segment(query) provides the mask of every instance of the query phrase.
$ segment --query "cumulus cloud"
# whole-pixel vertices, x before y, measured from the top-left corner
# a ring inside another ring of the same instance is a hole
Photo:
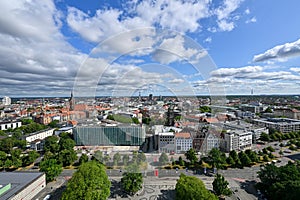
[[[71,29],[88,41],[97,43],[109,37],[122,32],[143,27],[155,27],[165,29],[169,29],[183,33],[200,31],[203,27],[200,20],[211,17],[216,17],[217,21],[218,31],[232,31],[235,27],[234,21],[239,20],[239,15],[232,16],[232,13],[238,9],[243,0],[224,0],[223,4],[214,8],[213,3],[209,0],[195,1],[175,0],[159,0],[155,1],[149,0],[126,3],[126,9],[122,10],[115,8],[110,8],[100,9],[92,16],[74,7],[68,7],[67,22]]]
[[[77,8],[71,7],[68,8],[67,22],[70,27],[88,41],[95,42],[99,42],[108,37],[128,30],[144,27],[149,27],[157,25],[161,28],[166,28],[181,32],[194,32],[200,28],[199,20],[209,16],[209,0],[199,1],[191,2],[193,1],[186,1],[160,0],[155,2],[148,0],[133,4],[127,4],[127,6],[132,6],[127,9],[129,13],[128,15],[123,14],[120,10],[114,8],[102,10],[97,10],[94,16],[90,16]]]
[[[3,95],[18,94],[25,96],[46,94],[50,96],[49,90],[58,95],[61,92],[70,91],[75,74],[80,63],[86,56],[75,49],[66,41],[60,30],[62,13],[56,9],[55,5],[51,0],[39,1],[25,1],[13,0],[11,1],[4,1],[0,2],[1,9],[0,24],[0,56],[1,62],[0,66],[1,82],[1,92]],[[17,83],[18,87],[14,87]]]
[[[268,71],[271,69],[269,67],[255,66],[244,66],[246,67],[234,68],[221,68],[211,72],[211,77],[206,80],[194,81],[193,84],[195,88],[202,89],[209,86],[211,84],[215,84],[224,86],[227,94],[250,94],[251,89],[255,89],[254,90],[256,94],[271,94],[278,93],[278,91],[283,94],[294,94],[300,92],[299,87],[297,83],[300,83],[300,74],[293,74],[292,72],[300,73],[300,70],[297,68],[290,68],[289,71]]]
[[[297,40],[297,41],[289,43],[284,43],[286,44],[276,46],[272,48],[261,54],[255,55],[253,58],[253,62],[260,62],[267,61],[273,59],[279,60],[288,58],[292,56],[299,56],[300,54],[300,39]]]
[[[300,73],[300,68],[298,67],[294,67],[289,69],[292,71],[298,73]]]
[[[175,37],[169,38],[164,39],[161,43],[157,49],[153,54],[153,59],[160,62],[164,64],[168,64],[175,61],[182,60],[188,60],[193,56],[199,53],[196,49],[185,47],[185,38],[181,35],[177,34]]]
[[[169,83],[174,84],[182,83],[185,81],[183,79],[175,78],[177,79],[173,79],[168,81]]]
[[[232,13],[238,9],[243,0],[224,0],[223,5],[215,10],[215,13],[217,17],[217,22],[218,26],[221,31],[229,31],[233,30],[235,26],[234,21],[233,21],[235,17],[240,17],[236,16],[232,19],[231,16]]]

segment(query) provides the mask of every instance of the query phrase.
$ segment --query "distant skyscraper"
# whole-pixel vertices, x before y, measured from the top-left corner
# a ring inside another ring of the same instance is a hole
[[[11,103],[11,98],[7,96],[4,96],[2,100],[2,104],[5,105],[10,105]]]
[[[253,93],[253,89],[251,89],[251,95],[253,95],[254,91]]]

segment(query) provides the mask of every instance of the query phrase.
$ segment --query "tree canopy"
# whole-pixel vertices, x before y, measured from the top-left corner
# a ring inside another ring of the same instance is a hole
[[[293,163],[289,162],[288,164],[284,166],[278,167],[273,164],[269,164],[263,167],[258,173],[258,177],[260,178],[261,182],[257,184],[257,186],[265,196],[269,199],[278,200],[285,199],[294,200],[299,199],[300,193],[300,162]]]
[[[166,153],[165,152],[161,153],[161,154],[159,158],[159,163],[162,165],[164,165],[168,163],[169,161],[169,159]]]
[[[100,163],[96,161],[91,161],[81,164],[79,168],[74,174],[72,178],[68,181],[67,187],[62,196],[62,200],[75,200],[79,199],[88,200],[105,200],[109,197],[111,184],[105,171],[104,166]]]
[[[192,163],[190,164],[194,164],[197,160],[197,158],[195,150],[192,148],[188,150],[185,154],[186,158]]]
[[[127,192],[131,194],[136,194],[134,193],[138,192],[141,188],[142,190],[143,178],[141,173],[131,173],[125,172],[121,180],[122,188]]]
[[[45,160],[41,161],[39,167],[40,167],[40,171],[45,172],[46,176],[46,181],[49,182],[54,180],[56,176],[58,176],[62,171],[62,166],[60,164],[59,165],[55,159],[47,159],[49,160]]]
[[[216,174],[216,176],[212,184],[213,184],[213,189],[214,191],[217,196],[230,196],[232,193],[230,189],[228,187],[229,184],[221,174]]]
[[[175,191],[176,189],[176,200],[183,200],[181,199],[188,200],[200,200],[198,199],[205,200],[217,200],[218,198],[212,193],[206,189],[204,183],[199,179],[197,177],[187,176],[183,174],[181,174],[179,179],[177,181]]]

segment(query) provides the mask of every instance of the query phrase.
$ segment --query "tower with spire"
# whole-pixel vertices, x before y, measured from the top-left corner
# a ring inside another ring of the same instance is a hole
[[[69,104],[70,108],[69,106],[70,111],[73,111],[74,109],[75,104],[75,100],[73,96],[73,91],[71,91],[71,95],[69,100]]]

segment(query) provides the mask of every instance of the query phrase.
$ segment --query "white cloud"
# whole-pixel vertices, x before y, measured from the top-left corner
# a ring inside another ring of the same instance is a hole
[[[57,10],[53,2],[49,0],[41,1],[28,1],[15,0],[11,1],[1,1],[0,4],[2,14],[0,16],[0,58],[1,62],[0,69],[0,78],[6,82],[0,82],[1,92],[2,95],[18,94],[28,96],[43,93],[47,95],[51,95],[50,90],[54,94],[62,92],[70,91],[76,71],[80,63],[86,56],[75,50],[70,44],[66,42],[64,36],[60,33],[61,24],[61,20],[62,13]],[[20,83],[16,88],[15,83]]]
[[[185,47],[185,38],[181,35],[177,34],[179,35],[174,36],[176,37],[164,39],[158,48],[153,54],[153,59],[160,62],[164,64],[168,64],[175,61],[182,60],[188,60],[193,56],[197,54],[199,52],[195,49]]]
[[[225,20],[220,20],[219,22],[218,20],[218,25],[221,31],[232,31],[235,27],[234,22],[229,22]]]
[[[298,67],[294,67],[289,69],[294,72],[295,72],[300,74],[300,68]]]
[[[231,17],[232,13],[238,9],[243,0],[224,0],[223,5],[218,8],[215,10],[215,14],[217,17],[217,22],[218,26],[221,31],[230,31],[234,29],[235,25],[233,21],[237,16],[233,17],[233,20]]]
[[[282,61],[286,61],[286,59],[292,56],[299,56],[300,54],[300,39],[297,40],[297,41],[289,43],[284,43],[286,44],[276,46],[272,48],[261,54],[257,55],[254,56],[253,59],[254,62],[260,62],[267,61],[271,59],[275,59],[278,61],[280,61],[280,59],[285,59]]]
[[[245,11],[245,14],[249,15],[251,12],[249,8],[248,7]]]
[[[247,19],[245,23],[248,24],[249,23],[253,23],[257,22],[257,21],[256,17],[252,17],[252,18],[248,20]]]
[[[177,84],[185,82],[183,79],[176,78],[176,79],[169,80],[168,82],[172,84]]]
[[[221,68],[211,72],[211,76],[218,77],[223,77],[230,76],[241,75],[250,74],[259,73],[261,72],[263,68],[259,66],[245,66],[247,67],[235,68]]]
[[[204,42],[209,43],[213,42],[212,41],[212,37],[207,37],[204,41]]]
[[[77,8],[71,7],[68,8],[67,22],[70,27],[88,41],[95,42],[99,42],[111,36],[130,30],[138,28],[155,26],[157,25],[161,28],[167,28],[175,31],[184,32],[194,32],[200,28],[199,20],[209,16],[209,0],[198,1],[194,2],[188,1],[159,0],[155,2],[148,0],[133,4],[127,4],[127,6],[132,6],[127,9],[130,15],[123,15],[123,12],[117,9],[112,9],[98,10],[94,16],[90,16]]]

